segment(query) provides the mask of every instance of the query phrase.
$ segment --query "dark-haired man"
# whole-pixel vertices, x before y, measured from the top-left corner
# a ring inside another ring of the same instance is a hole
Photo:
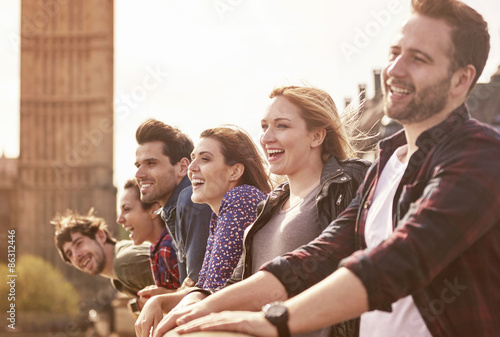
[[[161,241],[168,236],[172,238],[179,265],[179,277],[184,286],[193,286],[198,279],[198,275],[202,265],[208,236],[210,219],[212,212],[209,206],[204,204],[195,204],[191,201],[192,187],[187,175],[187,169],[194,146],[191,140],[178,129],[156,120],[150,119],[140,125],[136,132],[136,138],[138,145],[136,152],[136,163],[137,171],[135,176],[140,189],[141,201],[148,203],[157,202],[162,206],[161,214],[166,226],[154,248],[150,258],[155,262],[158,272],[154,274],[160,276],[163,263]],[[150,288],[140,292],[141,296],[145,298],[161,293],[162,289]]]
[[[167,315],[156,329],[155,336],[179,323],[187,323],[177,330],[182,333],[198,330],[224,330],[243,331],[259,336],[282,336],[316,330],[361,315],[359,336],[363,337],[430,336],[500,336],[500,268],[500,138],[500,134],[470,117],[465,101],[483,69],[489,52],[489,36],[486,22],[475,10],[457,0],[412,0],[413,13],[405,23],[390,50],[390,58],[382,74],[385,114],[401,123],[405,129],[380,143],[380,158],[368,172],[364,182],[350,206],[314,241],[265,265],[252,277],[212,295],[198,303]],[[204,315],[224,310],[252,310],[256,312],[227,311],[212,315]]]
[[[91,210],[86,216],[68,210],[65,214],[55,216],[51,222],[55,227],[55,242],[62,259],[76,268],[91,275],[99,275],[110,279],[113,286],[119,291],[130,297],[137,297],[137,292],[145,287],[154,284],[149,261],[149,244],[135,245],[129,240],[117,241],[111,234],[104,219],[95,216]]]

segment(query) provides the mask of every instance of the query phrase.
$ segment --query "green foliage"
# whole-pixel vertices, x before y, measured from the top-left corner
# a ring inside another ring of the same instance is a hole
[[[15,279],[15,303],[16,309],[23,312],[32,312],[59,313],[74,314],[78,313],[78,305],[80,301],[80,296],[72,284],[64,278],[63,274],[52,265],[46,261],[39,257],[31,255],[23,255],[17,261],[15,270],[17,276]],[[10,285],[5,282],[0,282],[0,298],[7,299],[10,291]],[[10,275],[6,264],[0,264],[0,275]],[[7,309],[11,302],[2,300],[0,307],[2,311]]]

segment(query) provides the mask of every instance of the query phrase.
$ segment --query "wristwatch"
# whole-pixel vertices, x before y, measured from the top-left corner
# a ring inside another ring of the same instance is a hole
[[[291,337],[290,331],[288,325],[288,311],[286,307],[283,302],[273,302],[265,305],[263,308],[265,314],[265,318],[272,324],[277,328],[279,337]]]
[[[133,299],[129,301],[129,305],[132,312],[136,314],[140,314],[140,310],[141,311],[137,302],[138,300],[138,298],[133,298]]]

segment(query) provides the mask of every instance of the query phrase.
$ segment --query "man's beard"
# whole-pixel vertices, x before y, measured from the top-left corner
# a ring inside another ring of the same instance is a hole
[[[102,256],[98,257],[94,254],[94,258],[96,263],[96,267],[93,271],[92,269],[91,275],[95,276],[100,274],[103,272],[106,265],[106,256],[103,248],[101,246],[101,255]]]
[[[389,88],[385,88],[384,109],[384,113],[389,117],[404,125],[407,125],[424,121],[441,112],[446,105],[451,82],[451,74],[437,83],[420,90],[419,92],[415,92],[415,96],[403,109],[391,108],[387,98]],[[394,81],[390,84],[397,84],[397,81]],[[410,87],[414,90],[413,86],[404,85]]]

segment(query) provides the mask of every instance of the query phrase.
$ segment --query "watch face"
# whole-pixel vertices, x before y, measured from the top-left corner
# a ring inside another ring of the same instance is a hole
[[[272,304],[274,305],[270,305],[266,312],[266,315],[272,317],[279,317],[286,313],[287,311],[286,307],[284,305],[278,304]]]

